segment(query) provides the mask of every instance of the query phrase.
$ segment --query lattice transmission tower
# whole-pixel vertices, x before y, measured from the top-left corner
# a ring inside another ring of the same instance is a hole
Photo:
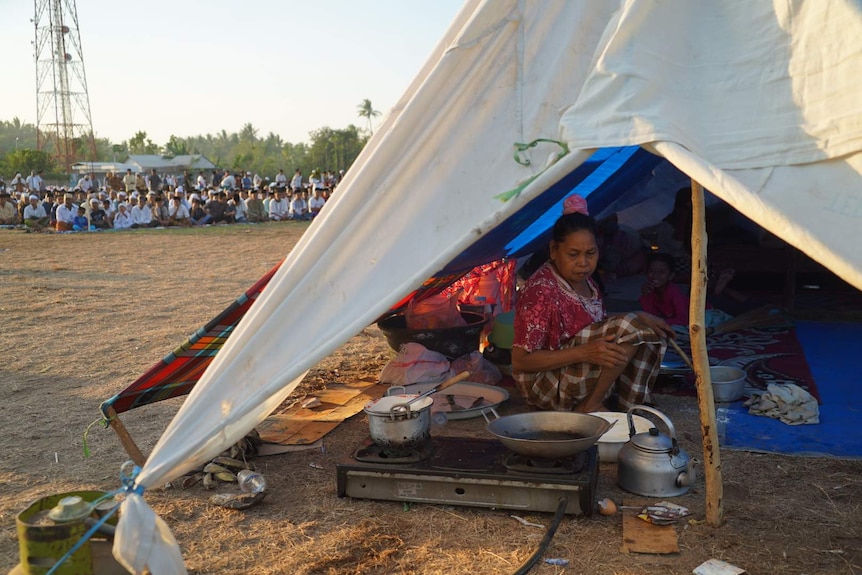
[[[92,161],[96,159],[95,143],[75,0],[35,0],[35,55],[37,82],[37,148],[53,154],[59,166],[70,172],[71,165],[77,160]]]

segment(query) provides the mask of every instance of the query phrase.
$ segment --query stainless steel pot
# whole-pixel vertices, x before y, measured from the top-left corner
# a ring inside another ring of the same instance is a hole
[[[419,447],[429,439],[430,435],[431,407],[434,401],[429,395],[448,388],[470,376],[470,371],[464,371],[436,385],[432,388],[420,394],[388,395],[366,404],[364,411],[368,415],[370,436],[376,444],[386,449],[399,450],[408,450]]]
[[[630,440],[618,452],[618,484],[624,489],[636,494],[651,497],[665,497],[681,495],[686,493],[696,478],[694,462],[678,444],[673,424],[664,414],[655,409],[643,405],[633,407],[627,412]],[[635,410],[651,414],[659,418],[668,429],[669,435],[660,434],[656,427],[651,427],[648,432],[636,433],[632,417]]]
[[[411,400],[419,398],[419,394],[385,396],[366,404],[364,411],[368,417],[370,436],[376,444],[383,448],[397,450],[407,450],[419,447],[430,438],[431,408],[434,400],[430,397],[421,398],[409,405],[407,409],[392,409],[396,406],[402,406]]]
[[[488,418],[487,413],[482,412],[488,422],[487,430],[494,435],[509,449],[516,453],[530,457],[553,459],[571,456],[586,450],[595,444],[598,440],[613,424],[602,418],[592,415],[567,412],[544,411],[518,414],[500,417],[492,421]]]

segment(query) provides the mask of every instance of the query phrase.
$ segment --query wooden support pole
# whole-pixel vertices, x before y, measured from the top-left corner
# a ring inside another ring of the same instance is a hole
[[[140,467],[143,467],[146,459],[121,421],[113,407],[108,407],[107,413],[108,417],[108,423],[117,435],[122,445],[134,463]]]
[[[707,290],[707,242],[704,191],[700,184],[692,179],[692,229],[691,246],[692,250],[690,316],[690,342],[695,373],[700,417],[704,458],[704,469],[706,492],[706,502],[705,507],[707,524],[714,527],[720,526],[723,519],[723,491],[715,407],[706,342],[705,309]]]

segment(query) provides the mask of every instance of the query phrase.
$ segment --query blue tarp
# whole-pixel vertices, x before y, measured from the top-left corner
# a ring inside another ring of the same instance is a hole
[[[478,265],[506,257],[518,257],[530,254],[547,245],[551,228],[561,213],[564,200],[574,192],[587,199],[591,214],[601,218],[613,204],[615,211],[633,205],[644,198],[637,194],[632,194],[628,205],[619,203],[626,191],[643,186],[644,182],[652,178],[654,168],[665,160],[636,146],[599,149],[591,158],[468,248],[434,276],[442,276],[450,273],[469,270]]]
[[[862,395],[859,388],[860,380],[856,363],[859,350],[862,346],[862,325],[857,323],[820,323],[799,321],[796,327],[797,338],[805,351],[806,358],[822,399],[819,424],[790,426],[773,419],[749,414],[740,401],[729,408],[720,408],[717,414],[723,447],[740,450],[811,456],[832,456],[844,458],[862,458],[862,434],[858,432],[862,407]]]

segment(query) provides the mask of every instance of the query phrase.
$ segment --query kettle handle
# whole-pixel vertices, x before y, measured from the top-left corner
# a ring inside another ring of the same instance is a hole
[[[666,426],[675,447],[677,445],[677,439],[675,429],[672,423],[666,415],[654,408],[644,405],[637,405],[630,408],[627,413],[627,422],[628,422],[630,438],[634,437],[637,434],[632,416],[635,411],[640,411],[649,413],[659,418]]]

